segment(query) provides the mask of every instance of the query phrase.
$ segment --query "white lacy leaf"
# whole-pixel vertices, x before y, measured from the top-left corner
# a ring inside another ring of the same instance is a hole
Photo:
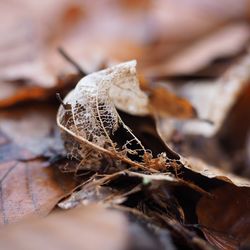
[[[136,115],[148,114],[148,98],[146,94],[140,90],[138,81],[136,75],[136,61],[130,61],[89,75],[80,80],[74,89],[68,94],[64,100],[65,105],[60,107],[57,118],[57,122],[59,126],[64,132],[65,147],[71,156],[81,161],[81,166],[88,167],[94,166],[99,167],[104,154],[135,166],[142,167],[138,162],[130,160],[127,154],[136,155],[143,160],[143,156],[146,152],[140,141],[133,135],[131,131],[122,121],[116,109],[116,107]],[[123,145],[119,145],[111,138],[117,130],[122,127],[127,139]]]

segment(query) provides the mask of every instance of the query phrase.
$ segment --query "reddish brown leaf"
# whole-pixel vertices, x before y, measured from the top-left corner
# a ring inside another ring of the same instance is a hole
[[[72,190],[74,186],[74,182],[71,180],[72,176],[68,176],[62,173],[51,166],[49,166],[47,162],[43,160],[37,160],[24,163],[20,162],[12,161],[0,164],[0,216],[1,220],[0,224],[6,224],[16,222],[28,216],[45,216],[50,212],[60,199],[64,197],[68,192]]]
[[[0,119],[1,123],[0,128],[0,216],[1,220],[0,224],[5,224],[15,222],[27,216],[42,216],[47,215],[60,199],[66,195],[74,186],[74,181],[72,177],[61,173],[56,166],[51,165],[49,158],[55,157],[61,152],[62,146],[56,130],[55,120],[54,122],[55,111],[45,106],[40,107],[33,105],[33,108],[23,107],[12,111],[0,113]]]
[[[211,192],[214,196],[214,198],[204,196],[199,202],[197,208],[197,212],[199,223],[208,241],[216,246],[220,249],[238,249],[240,245],[249,239],[250,235],[250,188],[237,187],[229,184],[223,186],[216,189]]]
[[[44,100],[55,96],[55,93],[58,92],[63,93],[72,86],[73,86],[78,79],[78,75],[74,74],[75,75],[67,75],[69,76],[62,78],[64,79],[58,79],[57,86],[48,87],[40,86],[36,86],[32,84],[23,83],[17,82],[1,82],[0,104],[0,108],[4,108],[7,107],[23,102]]]
[[[151,109],[153,114],[157,116],[164,117],[172,117],[185,119],[189,118],[193,118],[196,117],[196,112],[192,105],[191,106],[190,102],[183,98],[177,96],[166,89],[167,88],[161,87],[157,87],[155,88],[151,88],[149,94],[150,105],[150,109]]]

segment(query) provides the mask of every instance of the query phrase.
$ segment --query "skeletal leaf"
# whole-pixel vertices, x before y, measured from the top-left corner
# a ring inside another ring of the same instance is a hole
[[[140,90],[136,74],[136,61],[130,61],[89,75],[83,78],[77,85],[65,98],[64,103],[59,109],[57,120],[58,125],[62,129],[65,142],[65,146],[70,156],[80,161],[79,168],[100,167],[104,155],[106,160],[115,159],[129,164],[135,167],[144,168],[145,163],[152,162],[152,156],[150,152],[147,152],[141,142],[136,138],[128,127],[124,124],[119,115],[116,108],[127,111],[135,115],[149,114],[148,102],[148,98],[146,94]],[[157,164],[166,165],[166,160],[165,155],[160,155]],[[123,140],[120,135],[118,143],[116,133],[122,134]]]

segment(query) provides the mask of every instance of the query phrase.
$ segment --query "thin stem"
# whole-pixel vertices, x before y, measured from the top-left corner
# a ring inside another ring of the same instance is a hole
[[[67,109],[67,106],[63,101],[60,95],[60,93],[56,93],[56,97],[60,104],[62,105],[64,109]]]
[[[60,46],[58,49],[59,52],[64,58],[66,60],[75,67],[78,72],[82,77],[86,76],[86,74],[80,65],[62,48]]]

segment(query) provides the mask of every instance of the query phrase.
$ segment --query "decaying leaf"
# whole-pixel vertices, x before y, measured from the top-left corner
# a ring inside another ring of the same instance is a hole
[[[201,229],[204,233],[209,242],[216,246],[219,249],[238,249],[241,247],[245,249],[249,248],[250,226],[250,192],[249,188],[236,187],[232,185],[228,184],[218,188],[210,192],[213,194],[213,198],[209,197],[203,197],[199,202],[197,208],[197,213],[199,222]]]
[[[0,24],[0,191],[0,224],[17,223],[0,228],[0,248],[27,249],[94,249],[99,248],[128,250],[132,249],[165,250],[187,249],[210,250],[214,247],[221,249],[248,249],[250,239],[249,230],[249,195],[250,181],[232,173],[243,174],[249,164],[249,128],[250,122],[248,107],[250,103],[249,50],[249,0],[206,0],[202,1],[192,0],[179,1],[169,0],[105,0],[101,2],[70,0],[45,0],[38,3],[31,0],[14,0],[0,2],[0,13],[3,20]],[[62,134],[62,139],[55,121],[55,105],[52,101],[56,94],[61,105],[57,114],[57,122]],[[56,214],[60,208],[69,209],[84,205],[81,209]],[[64,100],[60,99],[71,87],[75,87]],[[136,61],[129,58],[137,58],[139,79],[136,74]]]
[[[80,167],[88,168],[101,166],[102,155],[106,155],[122,162],[130,164],[131,166],[144,169],[146,165],[154,162],[156,166],[151,165],[152,168],[162,168],[167,165],[167,158],[165,154],[159,155],[158,161],[153,161],[153,157],[151,153],[145,149],[143,145],[127,126],[122,121],[116,109],[116,107],[134,114],[149,114],[149,105],[147,95],[139,89],[138,81],[136,75],[136,61],[131,61],[108,69],[91,74],[84,78],[79,82],[74,90],[67,95],[64,101],[64,105],[61,105],[58,113],[57,120],[58,125],[62,129],[66,147],[68,151],[72,156],[80,161]],[[116,142],[115,133],[121,133],[122,132],[125,139],[121,142]]]
[[[135,62],[128,62],[90,75],[82,79],[71,93],[65,99],[58,112],[58,125],[62,130],[66,145],[70,143],[67,151],[80,161],[80,168],[84,169],[87,167],[98,172],[107,156],[113,157],[117,168],[121,170],[103,177],[94,176],[92,180],[83,185],[81,191],[74,193],[67,199],[58,205],[62,208],[67,209],[79,205],[99,202],[112,206],[129,202],[129,198],[137,194],[142,194],[146,184],[151,183],[150,202],[145,198],[137,206],[136,211],[142,209],[144,214],[154,218],[159,223],[163,223],[177,232],[187,241],[187,233],[178,220],[185,221],[184,212],[177,202],[168,207],[167,194],[173,185],[182,185],[197,191],[202,197],[201,202],[205,199],[211,201],[211,195],[186,179],[184,170],[183,179],[171,174],[171,166],[176,172],[176,176],[183,169],[188,169],[193,173],[202,175],[210,183],[212,179],[216,179],[225,185],[229,182],[233,188],[244,189],[249,193],[250,181],[210,166],[195,159],[185,158],[177,154],[175,161],[168,158],[166,153],[159,152],[158,157],[154,158],[138,139],[131,132],[121,119],[117,110],[121,109],[135,115],[142,115],[142,113],[136,114],[137,111],[145,110],[145,116],[150,112],[150,99],[139,89],[135,71]],[[128,142],[135,141],[140,147],[141,152],[136,148],[129,148],[129,143],[125,142],[126,147],[122,146],[116,142],[116,134],[122,126],[124,134],[130,133],[134,138]],[[114,183],[123,183],[118,179],[122,176],[130,177],[130,182],[132,178],[141,180],[141,182],[131,182],[134,184],[121,188]],[[122,162],[145,172],[146,174],[133,172],[123,169],[129,167],[122,164]],[[213,237],[207,226],[204,231],[208,239]],[[134,98],[135,94],[138,98],[132,107],[130,97]],[[226,245],[235,244],[235,240],[227,241]],[[219,242],[220,237],[216,233],[216,241]],[[189,245],[198,244],[190,240]],[[242,199],[247,196],[242,193]],[[110,163],[106,168],[111,168]],[[166,215],[161,215],[160,210]],[[86,159],[86,155],[92,157]],[[154,190],[158,193],[154,196]],[[199,244],[200,249],[204,247]],[[127,92],[132,92],[129,96]],[[241,226],[238,230],[243,230]],[[213,244],[213,240],[208,240]]]

